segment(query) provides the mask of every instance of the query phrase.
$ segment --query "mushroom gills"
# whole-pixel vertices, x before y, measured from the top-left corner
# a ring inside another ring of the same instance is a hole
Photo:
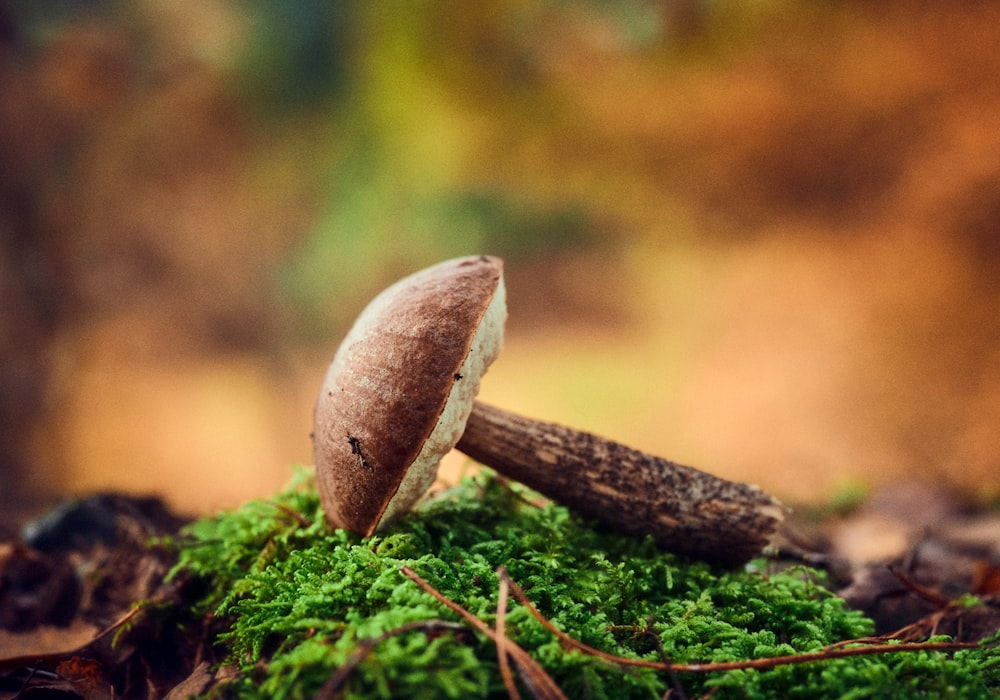
[[[503,328],[507,316],[505,286],[501,277],[495,293],[474,336],[470,351],[458,372],[453,377],[453,384],[445,405],[433,431],[424,444],[420,452],[405,474],[396,491],[388,501],[375,530],[381,530],[411,508],[431,486],[436,478],[438,466],[441,460],[461,438],[475,399],[480,387],[480,378],[499,353],[503,344],[494,342],[497,337],[502,338]]]

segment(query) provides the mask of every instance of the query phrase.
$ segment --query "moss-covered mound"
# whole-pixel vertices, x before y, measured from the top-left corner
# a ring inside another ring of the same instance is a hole
[[[216,612],[229,626],[219,639],[240,675],[217,691],[232,697],[311,698],[345,663],[350,670],[341,692],[348,698],[506,698],[494,643],[480,633],[444,626],[409,624],[429,620],[463,621],[400,572],[407,565],[439,591],[493,627],[496,619],[499,567],[503,565],[543,615],[569,635],[589,645],[620,656],[681,663],[746,660],[822,649],[825,645],[870,634],[871,623],[817,583],[817,573],[800,570],[769,574],[763,560],[754,572],[717,570],[663,553],[652,544],[601,531],[556,505],[537,505],[530,493],[485,474],[433,499],[386,534],[363,539],[327,528],[310,478],[305,474],[272,501],[251,503],[237,511],[198,522],[187,530],[177,571],[210,582],[203,610]],[[529,653],[570,698],[659,698],[673,688],[693,697],[715,689],[714,697],[805,698],[986,697],[1000,689],[998,658],[987,649],[903,653],[708,674],[680,673],[675,676],[653,669],[624,668],[568,648],[513,599],[506,615],[506,635]]]

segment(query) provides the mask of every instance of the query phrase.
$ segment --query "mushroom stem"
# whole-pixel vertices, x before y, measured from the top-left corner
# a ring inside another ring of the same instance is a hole
[[[760,553],[783,518],[784,508],[781,503],[755,486],[728,480],[642,452],[589,433],[522,417],[476,401],[457,449],[479,462],[584,515],[598,519],[619,532],[640,536],[648,534],[664,549],[730,566],[739,566]]]

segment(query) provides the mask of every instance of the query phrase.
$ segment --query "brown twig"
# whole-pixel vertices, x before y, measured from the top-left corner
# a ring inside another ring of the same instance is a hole
[[[946,607],[952,604],[952,600],[936,591],[919,583],[905,572],[902,567],[891,564],[888,567],[890,572],[910,591],[920,598],[930,603],[939,607]]]
[[[431,632],[443,630],[456,631],[468,631],[466,626],[441,620],[427,620],[408,623],[387,631],[377,636],[361,640],[345,662],[337,670],[323,685],[315,695],[313,700],[331,700],[338,691],[342,689],[350,675],[375,647],[393,636],[416,630]]]
[[[608,653],[585,644],[567,635],[540,613],[520,587],[511,578],[504,568],[496,570],[501,583],[501,602],[498,606],[498,618],[502,609],[506,611],[506,587],[522,603],[532,616],[564,644],[581,652],[617,665],[648,668],[669,673],[708,673],[738,670],[767,670],[781,666],[826,661],[852,657],[904,652],[929,651],[952,651],[979,647],[977,643],[949,642],[898,643],[870,643],[871,638],[848,640],[818,651],[739,661],[700,663],[670,663],[628,658]],[[442,594],[421,578],[411,568],[403,566],[401,571],[442,604],[458,614],[479,631],[487,636],[515,662],[525,683],[535,698],[566,698],[551,678],[524,649],[505,636],[502,620],[498,620],[496,630]],[[864,645],[851,647],[843,646],[852,643]],[[511,687],[504,678],[509,693]],[[511,697],[517,697],[515,689]]]
[[[669,663],[669,659],[663,646],[662,641],[660,636],[653,627],[653,615],[647,618],[647,632],[652,638],[658,653],[664,662]],[[678,673],[673,669],[667,669],[667,673],[673,690],[677,695],[678,700],[687,700],[687,696],[679,677]]]
[[[939,643],[918,643],[878,644],[869,646],[851,647],[832,649],[828,648],[818,652],[802,653],[744,661],[707,663],[703,664],[670,664],[671,667],[680,672],[689,672],[702,673],[752,669],[765,670],[781,666],[831,660],[851,657],[903,652],[930,651],[952,651],[978,647],[975,643],[947,642]]]
[[[525,650],[510,639],[506,643],[508,656],[517,666],[523,680],[536,700],[569,700],[552,679]],[[463,618],[477,630],[497,643],[497,634],[489,626],[456,603],[447,598],[408,567],[403,566],[400,571],[438,601]]]
[[[669,664],[633,659],[628,659],[599,650],[571,637],[562,631],[555,627],[553,623],[540,613],[523,591],[509,576],[505,569],[500,569],[497,574],[510,586],[512,594],[529,612],[538,621],[549,631],[557,637],[563,644],[587,654],[619,665],[623,664],[660,669],[668,668]]]
[[[267,500],[266,503],[274,507],[297,521],[303,528],[309,528],[312,524],[311,522],[307,517],[300,513],[289,507],[271,500]]]
[[[508,599],[508,586],[504,568],[500,567],[498,571],[500,578],[495,627],[496,635],[496,648],[500,673],[511,700],[521,700],[511,671],[507,652],[507,648],[509,640],[506,635],[505,622]]]
[[[885,643],[854,647],[828,647],[821,651],[795,654],[751,660],[727,662],[715,662],[700,664],[679,664],[626,658],[601,651],[574,639],[557,628],[537,610],[517,584],[504,572],[513,594],[545,628],[554,634],[564,643],[585,653],[620,665],[635,666],[667,671],[704,673],[751,669],[763,670],[785,665],[877,654],[916,651],[950,651],[978,647],[976,643],[950,642],[889,644]],[[865,640],[849,640],[841,645]]]

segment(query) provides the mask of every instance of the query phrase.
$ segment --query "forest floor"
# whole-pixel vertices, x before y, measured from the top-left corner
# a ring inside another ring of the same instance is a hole
[[[203,592],[189,582],[165,580],[176,558],[168,547],[148,545],[151,539],[173,537],[185,522],[157,501],[108,493],[65,503],[27,523],[13,521],[7,513],[0,532],[21,532],[0,542],[0,698],[22,697],[27,691],[52,693],[43,697],[182,697],[203,692],[221,678],[209,668],[220,661],[210,642],[218,622],[209,616],[195,623],[178,624]],[[809,507],[794,512],[776,539],[769,566],[803,562],[827,572],[829,588],[875,621],[877,635],[891,634],[907,641],[921,641],[942,633],[961,641],[978,641],[1000,630],[1000,511],[970,506],[938,490],[904,483],[870,496],[820,509]],[[970,594],[986,604],[968,606]]]

